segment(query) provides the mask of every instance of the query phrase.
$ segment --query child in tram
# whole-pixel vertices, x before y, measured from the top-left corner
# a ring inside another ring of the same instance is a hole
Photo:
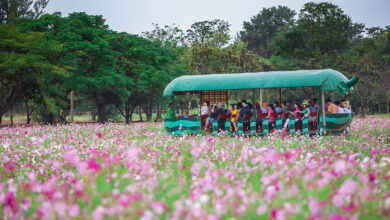
[[[237,104],[233,104],[231,108],[232,109],[231,112],[232,116],[231,117],[231,121],[230,132],[232,133],[238,130],[237,125],[237,121],[236,121],[239,115],[239,111],[238,106]]]

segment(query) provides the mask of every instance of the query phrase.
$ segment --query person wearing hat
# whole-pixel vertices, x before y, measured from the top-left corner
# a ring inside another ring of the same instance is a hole
[[[302,117],[302,121],[304,118],[308,118],[310,116],[310,112],[311,112],[309,107],[308,102],[309,101],[305,100],[302,102],[303,108],[302,113],[305,115]]]
[[[351,113],[351,106],[349,102],[350,101],[345,100],[347,101],[343,101],[342,104],[344,113]]]
[[[210,116],[207,118],[205,126],[205,128],[206,132],[210,124],[212,125],[215,120],[219,120],[218,119],[219,114],[224,114],[227,112],[224,109],[224,104],[220,103],[216,104],[215,103],[213,107],[212,107]]]

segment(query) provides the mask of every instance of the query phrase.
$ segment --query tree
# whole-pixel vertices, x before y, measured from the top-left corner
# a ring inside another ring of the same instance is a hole
[[[255,52],[259,55],[263,57],[269,58],[273,54],[272,41],[273,37],[279,32],[284,32],[290,29],[294,24],[294,17],[297,13],[293,10],[292,10],[286,6],[282,6],[274,7],[276,6],[269,8],[264,8],[256,15],[251,18],[249,22],[245,21],[243,24],[243,29],[240,33],[240,37],[242,41],[247,42],[249,49]]]
[[[143,32],[143,35],[148,39],[152,41],[159,41],[162,45],[163,46],[167,46],[176,48],[177,47],[183,46],[185,45],[186,37],[183,31],[177,26],[175,24],[171,25],[165,25],[161,27],[157,24],[153,24],[154,28],[152,31],[149,31]]]
[[[118,52],[113,49],[113,44],[116,43],[117,37],[116,33],[109,30],[102,16],[93,16],[82,13],[73,13],[68,16],[63,18],[58,12],[52,15],[45,15],[32,24],[29,24],[27,28],[37,31],[46,32],[48,37],[52,39],[63,43],[63,51],[62,55],[57,62],[70,67],[71,72],[70,80],[63,85],[67,90],[67,94],[72,90],[85,95],[94,100],[96,106],[98,111],[98,122],[102,123],[107,122],[106,110],[106,106],[110,104],[114,104],[123,97],[129,96],[129,89],[133,80],[125,74],[124,69],[117,68],[118,62]]]
[[[335,61],[331,62],[330,65],[334,63],[334,68],[350,73],[359,77],[360,78],[359,83],[356,84],[353,91],[356,95],[361,108],[361,116],[364,117],[366,113],[367,108],[378,95],[382,95],[390,90],[390,86],[388,82],[390,81],[390,54],[386,50],[386,46],[389,42],[388,37],[389,30],[386,31],[382,30],[372,37],[363,39],[349,51],[338,56]]]
[[[205,46],[201,46],[195,45],[188,49],[186,53],[182,58],[183,62],[186,64],[187,71],[193,74],[201,74],[224,73],[256,72],[261,71],[269,71],[273,69],[271,64],[253,52],[248,50],[245,43],[237,41],[234,43],[224,48],[215,47],[211,45]]]
[[[42,15],[49,1],[50,0],[0,0],[0,24],[8,23],[10,19],[15,18],[33,18],[35,19]]]
[[[296,26],[289,31],[278,35],[274,40],[273,43],[276,49],[274,54],[286,57],[302,59],[310,57],[319,57],[326,54],[344,50],[349,42],[348,37],[351,36],[351,19],[336,5],[327,2],[315,3],[311,2],[305,4],[303,8],[300,11],[299,18]]]
[[[196,22],[192,24],[190,29],[187,30],[187,34],[189,42],[193,45],[199,45],[206,46],[208,43],[216,47],[222,47],[227,44],[230,39],[229,30],[230,32],[230,25],[228,22],[218,19],[210,21],[204,21]]]
[[[62,80],[67,77],[67,71],[63,66],[54,64],[52,60],[56,59],[62,47],[57,41],[49,40],[45,39],[45,34],[37,32],[25,31],[13,25],[4,24],[0,26],[0,37],[1,35],[0,47],[0,117],[12,107],[17,102],[26,97],[39,93],[41,98],[40,102],[52,113],[56,111],[58,96],[64,95],[59,85]]]

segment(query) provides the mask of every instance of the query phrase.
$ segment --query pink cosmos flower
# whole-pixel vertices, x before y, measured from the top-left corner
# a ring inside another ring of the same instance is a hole
[[[333,205],[336,207],[341,207],[344,203],[343,195],[337,194],[333,196],[332,201]]]
[[[264,214],[267,210],[267,205],[263,205],[261,206],[256,209],[256,213],[259,215],[260,215]]]
[[[129,161],[133,161],[137,159],[137,158],[140,153],[140,149],[135,147],[130,147],[132,148],[129,148],[126,152],[127,157]]]
[[[192,165],[191,169],[191,173],[193,177],[195,177],[199,175],[200,171],[200,165],[196,162]]]
[[[79,206],[77,205],[79,204],[72,204],[74,205],[69,206],[68,210],[69,214],[69,216],[73,218],[77,216],[80,210]]]
[[[97,138],[102,138],[103,134],[102,136],[102,133],[98,132],[96,135],[99,137]]]
[[[315,198],[311,198],[310,197],[309,202],[308,204],[312,214],[314,215],[320,212],[320,205],[317,199]]]
[[[103,207],[102,206],[98,206],[97,209],[96,207],[92,214],[93,218],[93,219],[98,220],[103,220],[104,211],[105,211]]]
[[[13,213],[17,213],[18,210],[17,205],[17,201],[13,192],[8,192],[5,197],[4,196],[3,202],[5,205],[7,207],[11,209]]]
[[[16,165],[15,161],[9,161],[5,163],[5,168],[6,166],[7,171],[11,172],[15,170],[16,169]]]
[[[357,183],[351,179],[349,179],[345,181],[340,187],[339,192],[343,194],[350,195],[354,194],[358,186],[358,183]]]
[[[159,202],[153,202],[152,205],[153,210],[158,214],[161,215],[164,211],[168,209],[168,206],[163,203]]]
[[[91,159],[88,163],[88,169],[89,169],[94,172],[98,172],[102,169],[101,168],[100,164],[95,161],[95,159]]]
[[[356,206],[353,202],[349,202],[351,203],[347,206],[343,206],[342,209],[343,211],[349,213],[347,212],[352,212],[356,210],[357,207]]]
[[[346,168],[346,162],[343,160],[339,160],[335,162],[333,166],[335,171],[338,173],[342,173],[341,174],[345,172]]]
[[[340,214],[330,214],[327,216],[329,220],[348,220],[348,217]]]

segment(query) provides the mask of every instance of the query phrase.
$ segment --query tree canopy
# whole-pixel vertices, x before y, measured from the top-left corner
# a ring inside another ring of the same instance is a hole
[[[151,121],[153,112],[157,111],[156,120],[161,117],[159,105],[162,92],[169,82],[180,75],[253,72],[279,70],[319,69],[332,68],[347,74],[356,75],[361,79],[350,97],[360,107],[363,115],[368,107],[379,100],[389,99],[390,54],[390,27],[366,27],[361,23],[356,23],[336,5],[326,2],[305,4],[296,19],[296,12],[285,6],[280,6],[261,9],[258,14],[243,23],[243,28],[234,39],[230,32],[230,24],[226,21],[219,19],[194,22],[188,30],[184,31],[177,25],[167,25],[153,24],[153,29],[145,32],[140,36],[111,30],[102,16],[83,13],[74,13],[64,16],[59,13],[43,14],[49,0],[2,0],[0,4],[0,118],[14,106],[20,106],[24,103],[28,117],[34,111],[34,119],[41,122],[52,123],[65,122],[70,110],[69,102],[71,91],[75,94],[78,104],[98,117],[98,122],[104,123],[122,114],[128,124],[137,107],[146,114],[146,119]],[[308,99],[317,92],[306,88],[302,90]]]

